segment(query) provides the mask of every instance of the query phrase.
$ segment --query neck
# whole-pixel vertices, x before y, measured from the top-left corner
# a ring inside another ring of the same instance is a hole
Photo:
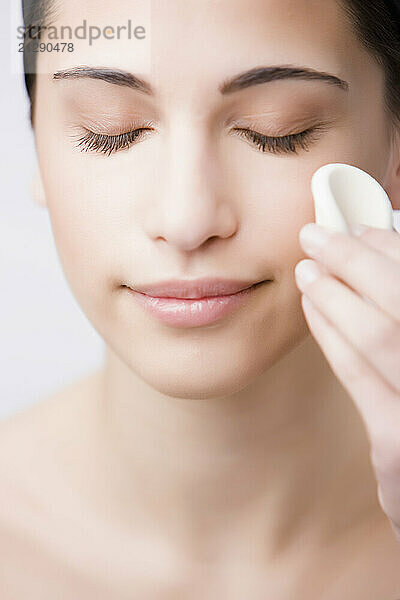
[[[109,506],[115,505],[120,519],[132,523],[132,507],[142,523],[148,523],[154,530],[193,552],[224,544],[225,548],[238,548],[232,541],[241,539],[241,546],[265,556],[275,556],[304,535],[316,545],[358,521],[376,506],[376,491],[370,470],[367,438],[361,421],[351,399],[337,380],[313,338],[309,336],[249,386],[233,395],[211,399],[190,400],[168,397],[150,387],[109,349],[103,374],[103,394],[98,412],[103,440],[106,444],[104,463],[108,469],[104,492]]]

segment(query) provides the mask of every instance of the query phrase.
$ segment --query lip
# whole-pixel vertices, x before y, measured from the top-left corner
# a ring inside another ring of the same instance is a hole
[[[260,282],[261,281],[213,278],[203,278],[194,280],[170,280],[142,286],[134,286],[133,290],[152,297],[156,297],[188,299],[197,299],[235,294]]]
[[[256,291],[263,284],[272,280],[264,280],[256,282],[233,280],[209,279],[183,282],[176,280],[147,286],[133,289],[128,287],[129,291],[140,305],[149,313],[162,322],[177,327],[196,327],[213,323],[219,320],[244,304]],[[159,295],[150,295],[149,291]]]

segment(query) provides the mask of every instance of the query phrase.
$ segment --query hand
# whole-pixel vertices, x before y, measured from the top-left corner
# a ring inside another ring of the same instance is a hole
[[[302,248],[312,259],[302,259],[295,267],[296,282],[302,294],[302,306],[309,329],[324,353],[333,371],[353,399],[366,427],[371,446],[370,456],[378,484],[378,497],[380,505],[387,516],[398,541],[400,542],[400,236],[397,232],[364,226],[358,236],[338,232],[310,223],[301,228],[299,237]]]

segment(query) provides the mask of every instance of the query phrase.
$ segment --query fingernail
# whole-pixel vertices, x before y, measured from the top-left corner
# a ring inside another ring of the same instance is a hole
[[[315,261],[308,259],[304,259],[297,264],[295,268],[295,276],[298,283],[300,287],[306,286],[316,280],[321,274],[321,272]]]
[[[326,243],[331,236],[333,232],[315,223],[308,223],[301,229],[299,235],[301,244],[305,250],[307,252],[311,254],[315,251],[316,252]]]

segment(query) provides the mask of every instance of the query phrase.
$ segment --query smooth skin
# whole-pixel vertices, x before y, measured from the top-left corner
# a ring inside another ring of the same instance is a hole
[[[387,419],[395,403],[381,395],[399,350],[389,326],[381,343],[382,308],[371,313],[376,333],[356,293],[338,315],[328,286],[349,294],[347,283],[337,283],[341,265],[330,262],[331,274],[299,289],[295,275],[296,264],[311,257],[298,239],[301,228],[314,219],[310,182],[313,173],[326,162],[346,162],[370,172],[386,189],[394,208],[400,208],[400,148],[389,141],[389,126],[383,100],[383,71],[360,44],[336,1],[292,0],[154,0],[151,4],[151,69],[141,68],[131,40],[78,45],[74,53],[41,53],[34,124],[40,172],[37,200],[47,207],[64,273],[81,308],[106,343],[105,367],[2,423],[0,436],[1,530],[0,598],[54,599],[62,590],[66,597],[92,599],[161,598],[287,600],[371,600],[400,598],[400,548],[387,517],[399,519],[390,502],[396,498],[392,468],[398,452],[375,445],[387,512],[379,503],[369,435],[363,417],[380,417],[380,438],[393,436],[395,422]],[[162,325],[137,306],[124,285],[202,276],[272,279],[239,310],[210,327],[182,329]],[[334,74],[350,83],[348,91],[322,81],[295,79],[265,83],[222,95],[218,86],[229,78],[258,66],[291,64]],[[88,0],[65,1],[55,23],[77,25],[85,18],[108,24],[124,23],[142,8],[139,0],[93,3]],[[54,71],[82,64],[122,69],[140,76],[154,87],[154,96],[94,79],[52,80]],[[270,136],[288,135],[324,123],[328,126],[309,146],[289,155],[262,151],[234,131],[234,125]],[[153,128],[139,142],[112,155],[80,151],[70,133],[91,129],[108,136],[151,123]],[[370,269],[365,277],[349,270],[348,284],[368,288],[379,302],[398,294],[381,271]],[[360,376],[361,360],[350,348],[364,342],[364,335],[371,335],[368,356],[380,362],[377,378]],[[355,256],[366,256],[370,237],[351,241]],[[381,238],[386,272],[395,261],[386,257],[392,237]],[[310,312],[301,300],[307,295],[320,312]],[[345,239],[337,237],[329,247],[339,251]],[[396,313],[389,311],[386,322],[396,328]],[[321,318],[335,321],[330,329]]]

